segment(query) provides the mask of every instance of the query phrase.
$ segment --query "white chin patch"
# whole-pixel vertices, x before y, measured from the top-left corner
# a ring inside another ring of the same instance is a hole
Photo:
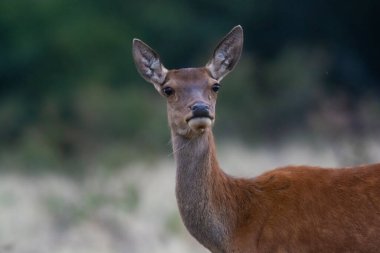
[[[189,121],[188,124],[192,130],[197,131],[204,131],[207,127],[211,127],[212,123],[212,120],[210,118],[206,117],[201,117],[199,118],[194,118]]]

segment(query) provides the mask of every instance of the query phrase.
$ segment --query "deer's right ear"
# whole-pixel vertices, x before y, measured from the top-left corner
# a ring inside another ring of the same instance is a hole
[[[132,50],[134,61],[138,71],[143,78],[147,81],[153,84],[158,91],[161,91],[161,86],[164,82],[168,71],[162,64],[157,53],[151,48],[139,39],[133,39],[133,46]]]

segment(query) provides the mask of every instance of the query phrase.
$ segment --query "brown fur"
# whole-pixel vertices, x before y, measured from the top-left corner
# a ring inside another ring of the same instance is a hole
[[[379,252],[380,245],[380,164],[340,169],[324,169],[316,167],[298,166],[291,166],[273,170],[253,179],[239,179],[228,176],[220,168],[215,159],[215,149],[211,131],[208,131],[205,135],[182,150],[176,154],[177,166],[177,192],[178,204],[185,223],[194,237],[213,252],[318,252]],[[185,144],[178,137],[174,137],[174,147]]]
[[[177,166],[176,195],[181,216],[189,232],[202,244],[212,252],[217,253],[317,253],[321,252],[336,253],[371,253],[380,252],[380,164],[367,165],[350,168],[328,169],[305,166],[292,166],[276,169],[252,179],[240,179],[229,176],[222,171],[217,161],[214,141],[211,126],[205,125],[193,128],[188,123],[192,115],[192,106],[196,103],[207,104],[209,117],[214,123],[217,94],[213,88],[234,66],[239,59],[243,40],[242,27],[235,27],[218,45],[209,63],[204,68],[191,68],[175,70],[167,70],[162,64],[156,53],[144,43],[138,40],[134,40],[133,54],[138,70],[144,78],[152,83],[163,96],[164,88],[171,87],[175,92],[167,96],[168,119],[171,131],[174,154]]]

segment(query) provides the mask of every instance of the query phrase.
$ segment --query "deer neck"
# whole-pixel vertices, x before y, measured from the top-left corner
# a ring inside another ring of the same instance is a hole
[[[216,158],[214,141],[212,132],[208,129],[206,132],[195,138],[189,139],[172,133],[172,137],[175,161],[177,165],[176,186],[176,193],[177,201],[182,218],[186,227],[192,235],[208,248],[219,249],[225,242],[232,224],[225,222],[228,220],[226,209],[223,203],[226,197],[222,195],[225,191],[221,190],[220,187],[226,188],[228,181],[227,175],[220,169]]]

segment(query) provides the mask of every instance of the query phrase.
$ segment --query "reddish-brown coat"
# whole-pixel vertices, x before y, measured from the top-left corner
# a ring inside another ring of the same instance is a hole
[[[177,198],[182,217],[188,229],[198,241],[213,252],[265,253],[280,252],[295,252],[299,253],[318,252],[380,252],[380,164],[367,165],[350,168],[330,169],[306,166],[290,166],[273,170],[255,178],[247,179],[234,178],[224,173],[218,165],[212,132],[208,131],[196,141],[175,136],[173,146],[185,147],[175,154],[177,165]],[[210,226],[202,226],[205,222]]]
[[[236,197],[239,206],[246,206],[231,211],[241,218],[233,233],[231,252],[368,252],[379,252],[380,246],[380,164],[352,168],[336,169],[325,169],[314,167],[301,166],[297,167],[291,166],[271,171],[251,180],[238,180],[230,178],[231,189],[242,189],[240,195]],[[243,192],[250,192],[250,196]]]

